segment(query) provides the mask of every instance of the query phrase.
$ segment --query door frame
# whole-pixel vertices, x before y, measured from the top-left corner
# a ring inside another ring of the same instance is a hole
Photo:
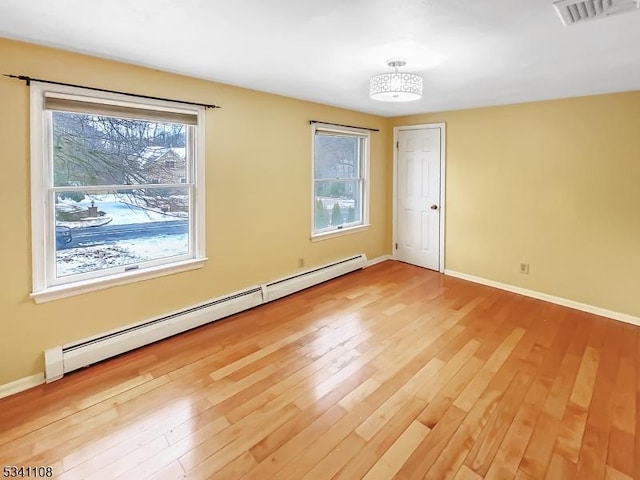
[[[397,242],[397,224],[398,220],[397,209],[397,193],[398,143],[398,132],[402,131],[426,129],[427,128],[440,128],[440,199],[439,203],[440,217],[439,227],[440,231],[439,260],[439,272],[444,274],[445,268],[445,216],[446,212],[445,203],[446,171],[445,167],[446,163],[446,124],[444,123],[435,123],[399,126],[394,127],[393,134],[393,180],[392,213],[393,222],[392,229],[392,243],[391,248],[392,250],[391,259],[397,259],[396,250],[395,246]]]

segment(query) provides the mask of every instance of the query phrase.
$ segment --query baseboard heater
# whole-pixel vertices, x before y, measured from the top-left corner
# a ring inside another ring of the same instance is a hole
[[[367,260],[365,255],[361,254],[351,258],[349,258],[297,274],[274,281],[263,286],[263,290],[264,302],[272,301],[299,291],[345,274],[365,267]]]
[[[76,342],[52,348],[45,351],[45,378],[48,383],[61,378],[64,374],[106,359],[212,322],[277,299],[356,270],[364,268],[367,262],[366,256],[362,254],[338,261],[268,283],[243,290],[180,311],[81,340]]]

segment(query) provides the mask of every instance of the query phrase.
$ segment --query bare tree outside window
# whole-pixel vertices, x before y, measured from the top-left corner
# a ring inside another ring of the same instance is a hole
[[[163,256],[188,253],[189,189],[175,184],[184,185],[188,177],[187,150],[187,126],[142,120],[66,112],[52,112],[53,135],[52,146],[54,187],[59,187],[55,194],[55,216],[57,229],[64,227],[71,229],[72,243],[57,245],[57,269],[59,277],[115,266],[133,264]],[[163,239],[170,248],[157,247],[158,241]],[[88,233],[87,227],[104,227]],[[94,188],[104,186],[104,191]],[[127,227],[113,228],[123,224]]]
[[[204,178],[205,106],[105,92],[71,86],[32,81],[30,90],[31,112],[31,208],[33,298],[37,302],[61,298],[112,285],[127,283],[202,267],[206,263],[204,217]]]

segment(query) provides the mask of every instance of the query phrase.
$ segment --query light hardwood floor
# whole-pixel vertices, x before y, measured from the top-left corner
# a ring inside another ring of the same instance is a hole
[[[58,479],[172,479],[176,478],[257,479],[498,479],[640,479],[640,335],[637,327],[467,282],[408,265],[389,261],[238,315],[74,373],[57,382],[0,401],[0,465],[52,466]]]

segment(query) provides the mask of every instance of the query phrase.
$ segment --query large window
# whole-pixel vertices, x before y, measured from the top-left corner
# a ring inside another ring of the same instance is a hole
[[[368,198],[367,191],[368,147],[369,137],[366,131],[314,124],[313,129],[313,227],[312,236],[319,237],[350,231],[366,225],[368,221]]]
[[[203,217],[203,108],[152,100],[134,99],[113,94],[96,94],[89,90],[32,83],[32,142],[33,296],[37,302],[115,284],[201,266],[204,260]]]

